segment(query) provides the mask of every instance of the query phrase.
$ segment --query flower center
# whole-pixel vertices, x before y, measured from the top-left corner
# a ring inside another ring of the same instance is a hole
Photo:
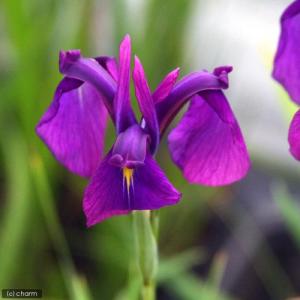
[[[130,186],[133,182],[133,175],[134,169],[129,169],[131,168],[124,167],[123,170],[123,177],[125,182],[126,180],[126,185],[128,193],[129,191]]]
[[[135,167],[144,165],[148,143],[148,136],[139,125],[135,124],[127,129],[123,132],[118,135],[116,140],[113,146],[112,153],[110,160],[109,159],[110,164],[123,169],[124,178],[129,178],[130,179],[132,175],[132,171]]]

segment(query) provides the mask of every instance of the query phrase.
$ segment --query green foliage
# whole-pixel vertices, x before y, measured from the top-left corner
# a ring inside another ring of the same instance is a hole
[[[300,209],[299,205],[288,192],[284,184],[280,183],[273,186],[273,197],[280,211],[282,217],[291,234],[300,249],[300,228],[299,215]]]
[[[52,259],[46,254],[45,249],[53,246],[56,250],[57,259],[56,276],[59,281],[63,273],[64,284],[58,284],[54,293],[58,298],[65,297],[65,286],[69,294],[68,298],[77,299],[91,299],[84,278],[76,273],[57,214],[56,205],[45,170],[52,170],[53,161],[49,154],[43,149],[34,132],[34,128],[39,118],[49,103],[58,77],[56,68],[58,49],[74,47],[80,43],[79,38],[82,33],[81,24],[75,20],[83,18],[88,12],[84,7],[84,1],[43,1],[5,0],[0,3],[3,15],[5,30],[1,38],[4,44],[11,49],[6,58],[6,75],[0,71],[0,76],[3,80],[4,84],[0,86],[0,91],[3,98],[1,102],[1,150],[5,164],[3,170],[6,179],[5,184],[2,188],[5,196],[2,206],[1,232],[0,287],[31,287],[50,288],[52,282],[46,282],[54,276],[50,271],[40,276],[36,273],[43,272],[52,266],[46,266],[44,271],[38,261]],[[42,161],[39,153],[46,153]],[[74,24],[73,26],[64,26],[65,23]]]

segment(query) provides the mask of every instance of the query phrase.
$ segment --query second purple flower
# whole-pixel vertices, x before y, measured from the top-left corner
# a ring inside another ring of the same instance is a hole
[[[296,0],[287,7],[280,18],[281,31],[276,54],[274,61],[273,76],[285,89],[288,93],[290,97],[296,104],[300,105],[300,30],[300,0]],[[297,160],[300,160],[300,110],[294,115],[294,116],[291,122],[288,135],[288,139],[291,153]]]

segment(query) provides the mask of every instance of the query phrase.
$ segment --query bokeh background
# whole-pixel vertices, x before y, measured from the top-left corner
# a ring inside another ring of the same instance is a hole
[[[220,65],[234,65],[234,71],[230,76],[230,88],[226,93],[240,123],[251,154],[252,168],[247,177],[240,182],[223,188],[212,188],[189,185],[171,162],[165,139],[157,157],[172,182],[184,195],[179,205],[161,210],[160,249],[160,266],[158,276],[158,299],[209,300],[235,299],[246,300],[275,300],[300,299],[300,208],[299,199],[300,163],[294,160],[288,152],[287,135],[289,122],[296,109],[284,91],[270,76],[279,33],[279,18],[283,10],[291,1],[283,0],[80,0],[1,0],[0,5],[0,225],[0,288],[41,288],[45,299],[97,299],[138,300],[139,280],[135,264],[131,220],[129,216],[116,217],[87,230],[81,206],[82,196],[87,181],[69,173],[59,165],[35,134],[34,127],[52,99],[54,90],[61,77],[58,71],[58,53],[60,49],[80,48],[85,56],[117,55],[119,42],[126,32],[131,34],[134,52],[138,54],[144,65],[151,87],[154,88],[167,72],[180,65],[182,74],[199,69],[211,69]],[[115,137],[111,123],[107,133],[107,150]]]

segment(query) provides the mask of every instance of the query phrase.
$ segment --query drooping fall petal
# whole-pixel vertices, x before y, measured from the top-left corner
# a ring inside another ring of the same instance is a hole
[[[286,90],[289,94],[292,100],[299,104],[300,104],[300,55],[299,51],[300,39],[300,0],[296,0],[286,9],[281,17],[281,32],[278,45],[277,51],[274,62],[273,76]]]
[[[118,78],[118,71],[119,73],[117,61],[115,57],[103,56],[99,56],[101,57],[96,57],[95,59],[104,69],[108,71],[108,72],[115,81],[117,82]]]
[[[107,115],[107,111],[104,106],[102,97],[94,87],[88,83],[84,83],[76,79],[65,77],[58,86],[52,103],[40,121],[36,128],[37,133],[46,144],[57,159],[59,161],[72,172],[85,177],[89,177],[93,175],[100,161],[102,155]]]
[[[114,120],[113,105],[113,100],[115,96],[117,87],[115,81],[109,73],[100,65],[96,59],[90,58],[86,58],[82,57],[79,50],[70,50],[68,51],[61,51],[60,53],[59,62],[60,72],[68,77],[78,79],[84,82],[87,82],[94,86],[95,89],[103,96],[102,99],[110,115]]]
[[[298,160],[300,160],[300,110],[298,110],[296,114],[294,116],[289,129],[288,139],[290,147],[290,151],[293,156]]]
[[[201,93],[201,96],[194,96],[190,104],[189,108],[176,128],[172,130],[168,138],[169,147],[173,161],[181,168],[186,179],[192,183],[214,186],[229,184],[242,178],[248,171],[250,164],[248,153],[238,124],[227,101],[222,91],[206,91]]]
[[[167,127],[173,119],[177,113],[190,98],[194,95],[202,91],[207,90],[217,90],[224,89],[228,88],[228,73],[232,71],[232,67],[220,67],[216,69],[211,73],[205,71],[192,73],[184,77],[179,81],[177,82],[172,90],[165,100],[160,102],[156,104],[156,108],[160,131],[161,135],[163,134]]]
[[[115,215],[126,214],[133,210],[151,210],[158,209],[165,206],[176,204],[179,200],[181,195],[172,185],[165,176],[163,172],[150,155],[145,158],[145,165],[135,168],[130,176],[130,183],[126,182],[122,169],[114,166],[109,163],[111,156],[110,152],[101,163],[96,173],[92,179],[85,192],[83,207],[87,220],[87,226],[91,226]]]

